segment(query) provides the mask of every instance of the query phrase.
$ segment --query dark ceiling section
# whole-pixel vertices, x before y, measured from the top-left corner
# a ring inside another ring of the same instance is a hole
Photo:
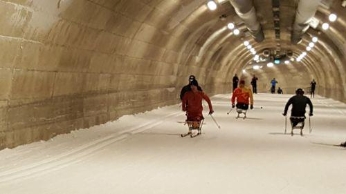
[[[252,0],[230,0],[231,3],[235,10],[235,11],[244,23],[256,42],[261,42],[263,41],[265,37],[260,23],[258,20],[255,7]]]
[[[299,1],[296,13],[295,20],[293,27],[291,40],[292,44],[299,44],[301,41],[305,32],[309,29],[311,20],[314,17],[318,7],[320,4],[320,0],[311,0],[307,1]]]
[[[280,41],[280,1],[278,0],[272,0],[272,8],[274,21],[274,25],[275,37],[276,41]]]

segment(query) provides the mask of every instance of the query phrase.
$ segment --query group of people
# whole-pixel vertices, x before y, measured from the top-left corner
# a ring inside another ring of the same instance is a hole
[[[186,121],[200,121],[204,119],[202,112],[203,110],[202,102],[203,98],[208,104],[209,110],[210,115],[214,113],[213,107],[210,98],[204,93],[202,89],[199,85],[194,74],[189,77],[189,84],[183,87],[180,94],[180,98],[182,102],[182,109],[186,114],[187,118]],[[313,116],[313,105],[311,101],[308,97],[304,96],[304,90],[299,87],[296,91],[296,95],[292,96],[287,102],[284,108],[283,116],[287,115],[288,108],[292,105],[291,112],[290,120],[293,128],[300,122],[304,121],[305,117],[306,109],[307,104],[310,110],[309,112],[309,116]],[[245,80],[239,80],[236,75],[233,79],[233,91],[231,99],[232,108],[238,107],[236,109],[248,110],[248,108],[253,109],[254,100],[252,90],[245,86]],[[311,84],[310,90],[312,98],[314,94],[316,83],[317,82],[313,79],[310,84]],[[256,89],[252,89],[257,92],[256,83],[258,79],[254,76],[250,84]],[[277,82],[274,77],[272,81],[272,87],[274,87],[275,92],[275,86]],[[340,146],[346,147],[346,142],[340,144]]]
[[[186,113],[187,121],[200,121],[204,119],[202,112],[203,110],[202,102],[203,98],[208,104],[210,116],[214,112],[212,104],[210,98],[204,93],[202,89],[199,85],[194,75],[189,75],[189,84],[185,85],[181,90],[180,94],[180,98],[182,102],[182,110]],[[240,83],[236,87],[234,84],[234,90],[231,98],[232,108],[238,107],[236,109],[248,110],[250,105],[250,109],[253,109],[253,102],[254,104],[253,95],[251,89],[245,86],[245,80],[237,80],[233,80]],[[252,81],[252,86],[256,88],[257,77],[256,79],[255,75]]]
[[[183,87],[180,94],[180,98],[182,102],[182,109],[186,114],[187,118],[186,121],[200,121],[204,119],[202,112],[203,110],[202,102],[203,98],[208,104],[209,110],[210,115],[214,113],[213,107],[210,98],[204,93],[202,89],[199,85],[194,74],[189,77],[189,84]],[[293,128],[300,122],[304,121],[305,117],[306,109],[307,104],[310,110],[309,112],[309,116],[313,116],[313,105],[309,97],[304,96],[304,90],[299,87],[296,91],[296,95],[292,96],[287,102],[284,108],[283,116],[286,116],[289,107],[292,106],[290,120]],[[253,99],[253,95],[251,89],[245,86],[245,80],[239,80],[235,74],[235,78],[233,78],[233,93],[231,98],[232,108],[236,107],[239,109],[248,110],[250,104],[250,109],[253,109],[254,100]],[[311,89],[310,87],[311,97],[315,96],[314,95],[316,81],[313,79],[311,83]],[[251,82],[251,85],[256,88],[256,83],[258,79],[254,76]],[[272,88],[274,84],[274,92],[275,90],[275,85],[277,82],[274,77],[272,81]],[[340,146],[346,147],[346,142],[340,144]],[[236,82],[239,85],[235,85]]]
[[[255,94],[257,94],[257,83],[258,79],[254,74],[253,77],[251,81],[252,91]],[[233,91],[238,87],[239,83],[239,79],[236,73],[233,77]]]
[[[203,110],[202,102],[203,98],[208,104],[209,110],[210,115],[214,113],[213,107],[210,98],[205,94],[200,86],[199,86],[195,76],[190,74],[189,79],[189,84],[183,87],[180,94],[180,98],[182,102],[182,110],[186,113],[187,121],[200,121],[204,119],[202,112]],[[231,100],[232,108],[238,107],[236,109],[248,110],[248,108],[253,109],[254,102],[253,95],[251,89],[245,86],[245,80],[241,79],[242,80],[237,79],[236,74],[233,78],[233,88],[234,90],[232,94]],[[304,96],[304,90],[299,87],[296,91],[296,95],[289,99],[285,106],[283,115],[286,116],[289,106],[292,105],[291,113],[291,117],[305,117],[305,109],[307,105],[309,105],[310,111],[308,116],[313,116],[313,106],[311,101],[308,97]],[[253,82],[257,81],[255,75],[251,82],[252,86],[254,86]],[[272,81],[274,88],[277,82],[274,77]],[[295,120],[290,119],[294,127],[297,124]],[[235,82],[239,83],[236,87]]]

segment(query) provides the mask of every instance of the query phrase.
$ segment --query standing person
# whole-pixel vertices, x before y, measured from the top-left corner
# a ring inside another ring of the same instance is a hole
[[[311,101],[308,97],[304,96],[304,90],[300,88],[299,87],[296,91],[296,95],[290,98],[286,104],[285,106],[283,115],[286,116],[289,106],[292,105],[290,120],[292,125],[292,129],[299,123],[304,122],[305,118],[306,109],[306,105],[309,105],[310,111],[309,116],[313,116],[313,105]],[[302,134],[302,128],[301,130],[301,136]],[[293,129],[291,133],[292,135],[293,133]]]
[[[189,78],[189,84],[185,85],[181,90],[180,95],[180,99],[182,100],[184,95],[187,91],[191,91],[191,89],[190,85],[192,81],[196,81],[198,86],[198,83],[194,75],[190,75]],[[199,85],[197,89],[200,91],[203,91],[201,87]]]
[[[276,88],[276,84],[278,83],[274,77],[271,81],[271,93],[274,94],[276,89],[274,88]]]
[[[315,97],[314,96],[315,89],[316,85],[316,81],[313,79],[310,84],[311,86],[311,98]]]
[[[233,78],[233,93],[234,91],[238,86],[239,79],[237,75],[236,73]]]
[[[251,83],[254,95],[255,94],[257,94],[257,81],[258,79],[254,74],[253,77],[251,81]]]
[[[246,110],[248,110],[250,103],[250,109],[253,109],[253,95],[251,89],[250,89],[247,87],[245,87],[245,82],[244,80],[240,80],[239,85],[239,87],[235,89],[235,90],[233,93],[231,98],[232,108],[237,107],[237,109]]]
[[[202,102],[203,98],[208,104],[209,110],[209,115],[213,114],[214,111],[211,102],[210,98],[202,91],[198,91],[198,82],[194,79],[190,84],[190,86],[191,90],[186,92],[183,97],[182,100],[182,111],[186,111],[186,115],[187,117],[186,121],[189,125],[189,122],[193,122],[197,121],[198,126],[193,126],[193,128],[199,128],[200,123],[204,118],[202,113],[203,109]],[[193,133],[192,132],[190,127],[189,130],[188,134],[189,134]],[[198,133],[199,135],[201,131],[199,129]]]

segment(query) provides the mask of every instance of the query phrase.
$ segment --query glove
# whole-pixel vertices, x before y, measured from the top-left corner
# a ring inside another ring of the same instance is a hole
[[[209,111],[209,115],[212,115],[214,112],[215,111],[211,110]]]
[[[235,108],[235,106],[236,105],[232,104],[232,108]]]
[[[284,116],[286,116],[286,113],[281,114]]]
[[[310,113],[309,116],[313,116],[313,113]]]
[[[253,105],[250,105],[250,109],[253,109]]]

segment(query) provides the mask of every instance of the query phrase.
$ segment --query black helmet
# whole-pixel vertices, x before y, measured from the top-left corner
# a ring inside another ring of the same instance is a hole
[[[194,75],[190,75],[189,78],[189,82],[194,81],[192,80],[196,80]]]
[[[304,94],[304,90],[302,88],[298,88],[296,91],[297,96],[298,94],[303,95]]]

